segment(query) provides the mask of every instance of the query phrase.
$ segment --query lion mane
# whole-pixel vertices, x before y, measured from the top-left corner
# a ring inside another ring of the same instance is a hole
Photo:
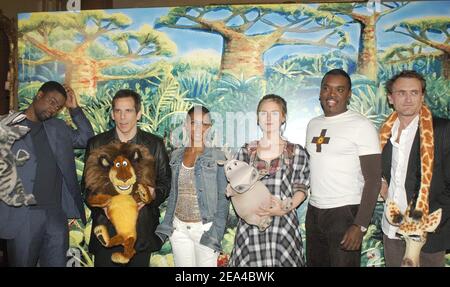
[[[153,156],[149,153],[148,149],[141,145],[125,143],[115,141],[107,145],[102,146],[92,151],[89,156],[86,163],[86,174],[85,178],[86,186],[90,193],[105,194],[111,195],[113,196],[118,194],[109,178],[109,171],[111,167],[104,167],[100,161],[104,159],[111,163],[120,155],[128,159],[132,165],[136,175],[136,183],[133,188],[133,194],[136,190],[139,183],[140,184],[155,187],[155,161]],[[134,159],[136,151],[138,155],[138,159]]]

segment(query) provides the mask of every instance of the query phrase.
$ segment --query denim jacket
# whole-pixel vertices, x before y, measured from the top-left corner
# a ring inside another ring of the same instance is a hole
[[[196,159],[194,170],[198,203],[203,224],[213,221],[212,227],[201,236],[200,244],[211,248],[216,251],[221,251],[221,242],[223,238],[229,210],[229,201],[226,197],[225,193],[227,182],[223,166],[218,166],[217,160],[226,160],[223,152],[216,148],[205,148],[204,152]],[[165,216],[163,221],[156,230],[156,234],[161,238],[163,242],[173,233],[173,222],[178,194],[178,179],[180,167],[183,161],[184,147],[174,151],[171,157],[170,164],[172,171],[172,181],[170,194],[168,198]]]

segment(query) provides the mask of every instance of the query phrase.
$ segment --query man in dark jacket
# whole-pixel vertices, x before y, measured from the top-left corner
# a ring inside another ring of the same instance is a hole
[[[394,107],[397,117],[389,117],[387,122],[383,126],[381,131],[387,131],[385,144],[382,153],[382,163],[383,179],[381,195],[389,201],[394,202],[403,214],[410,203],[416,206],[416,202],[425,199],[429,199],[429,214],[442,208],[442,215],[440,223],[434,233],[429,233],[428,238],[420,253],[420,265],[425,267],[444,266],[446,249],[450,249],[450,120],[434,118],[426,119],[423,112],[428,109],[423,102],[427,85],[423,76],[414,71],[403,71],[392,78],[386,83],[386,87],[389,103]],[[397,236],[398,226],[393,225],[383,216],[382,227],[384,234],[384,250],[386,265],[390,267],[400,266],[406,247],[405,242]],[[422,187],[421,176],[421,164],[431,165],[432,174],[425,176],[431,176],[431,183],[427,196],[417,196]],[[429,140],[433,140],[433,146],[429,147],[434,151],[434,161],[421,162],[421,149]],[[428,206],[427,202],[421,206]],[[428,135],[424,138],[421,134]]]
[[[69,247],[69,240],[68,219],[81,219],[86,223],[85,212],[76,173],[74,148],[86,148],[88,139],[94,135],[91,125],[78,104],[73,90],[53,81],[43,83],[32,102],[25,112],[27,119],[20,123],[30,128],[30,132],[26,136],[14,143],[12,150],[14,154],[21,149],[27,151],[30,157],[23,166],[16,168],[26,193],[34,195],[37,204],[32,206],[12,207],[0,201],[0,238],[7,239],[8,261],[10,266],[23,266],[30,267],[38,265],[48,267],[64,267],[67,263],[67,251]],[[63,120],[55,118],[64,106],[68,109],[73,122],[77,126],[76,130],[69,127]]]
[[[135,245],[136,253],[126,266],[140,267],[148,267],[151,253],[160,249],[162,245],[161,241],[154,231],[159,223],[159,205],[164,202],[168,195],[170,190],[170,179],[171,175],[168,157],[162,139],[152,134],[142,131],[137,127],[137,123],[142,115],[141,110],[141,100],[140,95],[131,90],[119,90],[112,99],[112,118],[116,124],[115,128],[91,138],[88,143],[88,147],[86,151],[85,159],[85,163],[91,151],[115,140],[142,145],[148,148],[148,150],[155,159],[156,167],[156,187],[152,192],[155,199],[148,205],[139,205],[139,212],[137,226],[137,241]],[[102,225],[106,225],[110,235],[113,236],[115,232],[113,225],[108,219],[105,211],[100,208],[91,208],[92,226],[91,239],[89,245],[89,251],[94,254],[94,258],[95,266],[107,267],[120,266],[111,261],[111,255],[115,252],[121,252],[124,248],[120,246],[109,248],[104,247],[97,238],[94,231],[96,226]],[[84,175],[83,177],[82,188],[86,199],[88,192],[85,187]]]

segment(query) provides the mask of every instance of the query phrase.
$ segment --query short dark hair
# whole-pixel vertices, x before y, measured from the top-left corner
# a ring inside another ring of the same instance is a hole
[[[388,94],[392,94],[392,88],[396,80],[400,78],[413,78],[417,79],[421,82],[422,88],[422,93],[426,93],[426,81],[423,76],[419,73],[413,70],[405,70],[395,75],[386,82],[385,87],[386,91]]]
[[[118,91],[117,91],[112,100],[112,108],[114,111],[115,101],[120,98],[125,98],[129,97],[133,98],[136,112],[137,113],[140,111],[141,107],[141,96],[136,92],[132,90],[128,89],[122,89]]]
[[[65,98],[67,99],[67,94],[65,88],[59,83],[55,81],[47,81],[49,82],[45,82],[39,89],[38,92],[42,92],[45,94],[47,94],[49,92],[53,92],[55,91],[61,94]]]
[[[347,72],[341,69],[333,69],[329,71],[323,76],[321,83],[321,87],[322,86],[324,81],[326,77],[330,75],[341,76],[345,77],[349,86],[350,91],[352,87],[351,79]]]
[[[188,115],[192,115],[193,114],[195,110],[201,109],[202,113],[207,114],[211,113],[210,112],[209,109],[204,106],[200,105],[195,105],[193,106],[189,109],[187,113]]]
[[[206,115],[208,115],[209,119],[211,120],[210,110],[204,106],[200,105],[194,105],[188,110],[187,115],[187,116],[191,117],[194,112],[200,110],[201,108],[201,112]]]

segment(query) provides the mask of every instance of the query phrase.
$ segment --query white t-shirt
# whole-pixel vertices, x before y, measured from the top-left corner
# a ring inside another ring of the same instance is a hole
[[[359,156],[381,153],[379,138],[377,131],[373,124],[367,118],[356,112],[349,110],[341,114],[330,117],[320,116],[315,118],[310,121],[307,128],[306,143],[306,148],[310,156],[310,181],[311,191],[310,204],[318,208],[325,209],[338,207],[348,205],[360,204],[364,181],[360,164]]]

